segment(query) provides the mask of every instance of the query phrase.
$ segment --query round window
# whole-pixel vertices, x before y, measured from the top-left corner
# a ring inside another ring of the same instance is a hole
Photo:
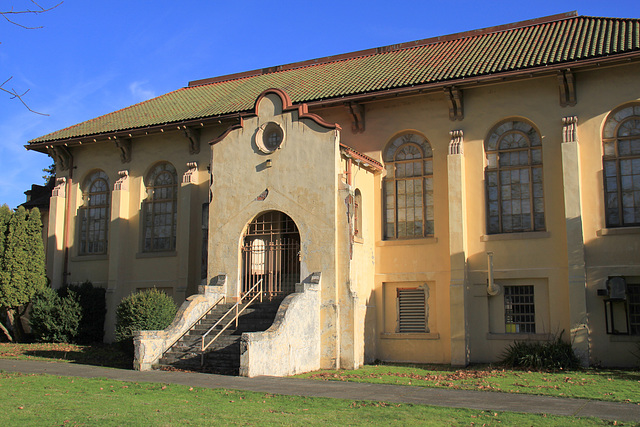
[[[259,128],[256,134],[256,144],[261,151],[268,154],[273,152],[280,147],[284,139],[284,131],[278,123],[273,122],[269,122]]]

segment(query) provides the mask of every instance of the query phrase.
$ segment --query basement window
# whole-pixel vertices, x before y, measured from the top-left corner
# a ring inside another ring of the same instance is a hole
[[[424,289],[420,288],[399,288],[397,291],[398,317],[398,333],[425,333],[429,332],[427,325],[427,312],[426,297]]]
[[[534,288],[533,284],[523,286],[504,286],[504,293],[505,327],[505,333],[536,333],[535,328],[535,317]]]

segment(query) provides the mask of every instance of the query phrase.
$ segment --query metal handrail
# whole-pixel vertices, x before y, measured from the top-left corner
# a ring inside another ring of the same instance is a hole
[[[223,315],[206,333],[202,335],[201,342],[201,366],[204,362],[204,352],[231,324],[234,320],[237,328],[239,315],[243,312],[260,296],[260,302],[262,302],[263,291],[260,289],[247,303],[240,311],[238,305],[242,304],[243,298],[242,298]],[[218,326],[226,316],[235,310],[236,312],[235,316],[230,320],[227,323],[209,343],[205,345],[205,338],[212,330]],[[249,290],[244,294],[249,294],[255,290],[262,282],[262,278]]]
[[[223,295],[206,311],[186,329],[181,335],[172,341],[170,345],[166,346],[165,350],[163,351],[163,355],[184,336],[191,331],[191,329],[207,315],[222,301],[225,299],[225,296]]]

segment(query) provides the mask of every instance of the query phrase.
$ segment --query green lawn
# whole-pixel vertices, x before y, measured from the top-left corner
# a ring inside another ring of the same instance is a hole
[[[0,343],[0,358],[5,359],[34,360],[54,361],[84,364],[118,368],[127,369],[132,369],[133,363],[133,356],[123,351],[119,345],[98,344],[89,346],[61,343],[33,343],[29,344],[19,343]]]
[[[261,393],[146,383],[132,383],[103,379],[90,379],[27,374],[0,373],[0,388],[3,397],[0,401],[0,425],[62,425],[66,426],[89,425],[147,425],[152,426],[199,425],[412,425],[454,425],[521,426],[610,425],[612,423],[592,418],[580,418],[432,407],[420,405],[392,404],[321,398],[292,397]]]
[[[622,402],[640,403],[640,371],[591,369],[574,371],[542,372],[507,370],[489,367],[471,368],[457,370],[444,366],[368,365],[358,370],[322,371],[298,375],[297,377],[322,380],[393,384],[414,386],[531,394]]]

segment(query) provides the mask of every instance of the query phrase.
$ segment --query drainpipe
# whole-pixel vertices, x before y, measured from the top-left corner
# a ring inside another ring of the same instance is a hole
[[[488,260],[488,274],[487,293],[491,296],[495,296],[499,294],[501,290],[500,286],[494,283],[493,256],[493,252],[487,252]]]

